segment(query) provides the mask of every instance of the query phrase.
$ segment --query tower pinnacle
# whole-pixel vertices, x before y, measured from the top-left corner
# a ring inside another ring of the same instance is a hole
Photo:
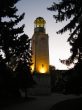
[[[35,22],[34,20],[35,27],[44,27],[46,22],[42,17],[37,17],[39,18],[36,18]]]
[[[45,18],[40,17],[36,18],[36,20],[34,22],[34,29],[35,27],[34,31],[37,32],[45,32],[45,25],[46,21],[43,19]]]

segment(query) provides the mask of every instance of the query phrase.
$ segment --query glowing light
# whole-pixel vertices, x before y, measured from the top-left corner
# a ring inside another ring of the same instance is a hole
[[[46,72],[44,68],[41,68],[40,71],[40,73],[45,73]]]
[[[46,69],[43,64],[42,65],[39,70],[40,73],[46,73],[47,72]]]
[[[34,70],[34,65],[35,64],[31,65],[31,72],[35,71]]]

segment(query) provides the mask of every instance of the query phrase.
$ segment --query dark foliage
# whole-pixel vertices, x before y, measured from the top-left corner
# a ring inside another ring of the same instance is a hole
[[[75,65],[75,67],[71,70],[67,71],[64,77],[63,78],[64,84],[63,86],[65,91],[63,92],[70,93],[82,93],[82,73],[81,75],[82,71],[82,0],[61,0],[61,2],[57,3],[53,3],[53,5],[49,8],[48,9],[48,10],[57,12],[52,16],[55,18],[56,22],[61,22],[66,20],[70,21],[61,29],[56,33],[60,34],[65,33],[67,31],[69,31],[70,32],[68,40],[67,40],[72,47],[70,51],[71,51],[72,54],[71,57],[65,60],[59,60],[63,63],[67,65],[71,65],[69,64],[74,63]],[[77,60],[77,63],[75,63],[75,60]],[[60,88],[58,84],[59,90]],[[58,83],[61,84],[61,82]]]
[[[5,56],[5,62],[9,63],[11,59],[12,56],[15,56],[16,48],[17,43],[18,35],[23,33],[23,31],[24,25],[23,25],[20,27],[16,27],[16,26],[24,17],[24,12],[23,14],[19,16],[20,15],[16,15],[16,13],[18,10],[15,5],[19,0],[2,0],[0,3],[0,50],[2,50],[4,52]]]
[[[18,63],[18,65],[15,72],[16,72],[17,85],[19,89],[23,90],[25,93],[26,98],[27,96],[27,88],[32,87],[35,83],[32,77],[31,72],[29,65],[26,64],[28,63],[24,61],[24,63],[21,59]]]
[[[16,86],[16,79],[14,75],[14,72],[7,66],[3,60],[1,61],[0,62],[0,98],[3,97],[7,97],[16,96],[20,96],[20,94],[17,87]]]
[[[55,18],[56,22],[61,22],[65,20],[67,20],[65,21],[69,20],[69,23],[67,24],[61,29],[57,32],[58,34],[62,33],[60,34],[64,33],[69,30],[70,31],[70,35],[68,39],[68,41],[72,47],[71,49],[72,55],[68,60],[62,61],[62,63],[68,64],[72,63],[75,59],[78,59],[78,62],[80,62],[82,58],[82,42],[81,44],[82,40],[82,35],[81,30],[82,32],[81,28],[82,30],[82,25],[79,24],[79,20],[82,15],[82,0],[61,0],[61,2],[57,3],[53,3],[53,5],[49,8],[48,9],[48,10],[57,12],[55,13],[56,14],[52,16]]]
[[[31,84],[32,82],[30,81],[34,81],[32,79],[31,73],[30,75],[31,67],[30,69],[31,63],[31,48],[30,43],[31,39],[29,39],[29,37],[23,33],[24,25],[20,26],[17,27],[21,20],[23,20],[25,14],[17,15],[18,8],[17,10],[16,3],[20,0],[1,0],[0,3],[0,77],[1,75],[0,80],[2,82],[0,86],[0,87],[2,91],[7,91],[8,89],[8,94],[19,95],[19,88],[28,88],[26,87],[33,85]],[[2,55],[1,50],[4,54],[4,57],[2,57]],[[20,78],[21,75],[22,80],[19,80]],[[22,61],[22,63],[19,62]]]

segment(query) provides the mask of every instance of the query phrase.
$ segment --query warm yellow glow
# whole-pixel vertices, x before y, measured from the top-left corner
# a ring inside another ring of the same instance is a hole
[[[41,67],[40,65],[39,72],[42,73],[46,73],[47,72],[47,68],[46,67],[42,65]]]
[[[39,73],[45,73],[47,71],[43,68],[42,67],[39,71],[41,72]]]
[[[31,72],[35,71],[34,70],[34,65],[35,64],[31,65]]]

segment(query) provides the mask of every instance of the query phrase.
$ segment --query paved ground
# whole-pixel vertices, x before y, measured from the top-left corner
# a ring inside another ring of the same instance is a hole
[[[82,97],[78,97],[80,98],[69,99],[64,101],[59,102],[56,104],[53,105],[55,106],[52,106],[50,110],[82,110]]]
[[[0,109],[1,110],[50,110],[54,104],[55,104],[62,101],[70,99],[74,99],[77,98],[82,97],[82,95],[78,96],[70,95],[54,94],[50,94],[52,95],[44,96],[34,96],[30,98],[33,98],[33,100],[25,101],[21,103],[18,103],[11,106],[9,106],[3,109]]]

